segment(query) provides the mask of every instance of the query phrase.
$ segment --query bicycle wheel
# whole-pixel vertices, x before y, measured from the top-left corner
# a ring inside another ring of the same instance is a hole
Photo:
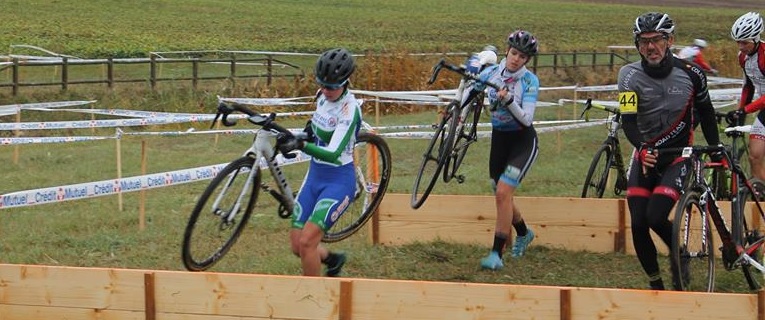
[[[609,173],[613,160],[613,150],[610,144],[606,143],[601,146],[594,156],[587,174],[582,191],[582,198],[602,198],[605,191]]]
[[[737,201],[737,209],[738,215],[732,218],[732,234],[735,242],[745,247],[752,245],[763,236],[755,226],[754,216],[746,208],[747,201],[753,201],[754,197],[747,187],[740,191],[742,201]],[[741,268],[748,285],[751,290],[759,290],[762,285],[758,280],[762,275],[757,269],[748,264],[742,263]],[[765,183],[758,179],[754,178],[749,180],[756,195],[761,195],[765,192]],[[752,258],[761,263],[763,262],[763,251],[761,248],[752,253]],[[758,200],[762,200],[762,196]]]
[[[191,271],[202,271],[208,269],[223,257],[237,240],[251,215],[257,199],[260,183],[260,176],[259,169],[256,165],[254,181],[246,182],[251,177],[250,172],[255,163],[255,159],[250,157],[242,157],[232,162],[222,169],[210,183],[200,197],[190,216],[184,235],[182,247],[182,258],[185,268]]]
[[[445,160],[444,168],[449,168],[444,171],[450,171],[449,177],[457,178],[459,183],[464,183],[464,177],[456,174],[464,159],[467,152],[468,148],[473,142],[477,141],[477,127],[480,119],[482,107],[483,95],[479,94],[468,107],[465,118],[466,122],[460,127],[459,131],[455,135],[456,139],[454,143],[454,148],[450,154]]]
[[[714,264],[714,248],[710,222],[708,215],[700,203],[700,193],[694,189],[683,194],[677,206],[673,225],[671,253],[670,260],[672,264],[673,272],[673,283],[677,289],[685,291],[703,291],[712,292],[714,288],[715,271]]]
[[[363,227],[370,218],[374,215],[386,192],[390,178],[392,162],[389,147],[383,138],[370,133],[360,133],[354,147],[354,162],[356,170],[357,191],[354,199],[350,206],[324,235],[322,242],[337,242],[350,236]]]
[[[445,138],[445,131],[451,118],[451,113],[447,112],[444,115],[436,129],[423,156],[420,167],[412,188],[411,207],[416,209],[422,206],[432,190],[444,164],[443,160],[445,152],[447,148]]]
[[[443,180],[446,184],[453,178],[455,173],[450,166],[450,162],[453,157],[455,145],[458,140],[458,136],[464,129],[463,123],[461,123],[460,115],[462,111],[461,106],[459,102],[453,101],[448,107],[450,114],[450,120],[447,125],[447,131],[444,141],[442,151],[442,160]]]

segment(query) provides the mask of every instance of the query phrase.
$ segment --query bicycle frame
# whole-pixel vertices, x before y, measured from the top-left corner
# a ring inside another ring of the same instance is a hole
[[[295,204],[295,199],[291,187],[287,181],[275,156],[273,145],[273,140],[276,134],[268,130],[260,129],[257,132],[252,144],[244,153],[243,156],[253,157],[255,161],[253,166],[250,170],[249,175],[244,187],[237,198],[235,205],[225,218],[227,222],[233,221],[239,211],[241,203],[251,186],[260,170],[254,167],[259,165],[261,159],[265,159],[270,172],[276,182],[278,189],[278,194],[275,194],[267,185],[263,184],[259,186],[274,196],[279,196],[281,204],[285,206],[284,208],[289,214],[293,211]],[[224,192],[219,193],[214,203],[214,207],[217,208],[228,187],[234,179],[232,175],[224,188]]]

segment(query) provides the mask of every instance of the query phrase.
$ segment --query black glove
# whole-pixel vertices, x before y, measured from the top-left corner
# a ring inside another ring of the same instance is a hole
[[[719,163],[723,162],[724,156],[722,152],[716,152],[710,154],[710,158],[711,162],[718,163]]]
[[[737,109],[735,110],[729,111],[726,116],[726,119],[729,124],[742,125],[745,120],[746,114],[745,110]]]
[[[306,133],[306,141],[312,142],[315,141],[315,135],[312,126],[312,121],[309,119],[306,124],[303,131],[304,132]]]
[[[290,134],[281,133],[277,138],[277,147],[284,157],[289,159],[293,158],[297,156],[296,154],[291,154],[290,152],[297,149],[302,149],[304,145],[303,141],[296,138],[294,135]]]

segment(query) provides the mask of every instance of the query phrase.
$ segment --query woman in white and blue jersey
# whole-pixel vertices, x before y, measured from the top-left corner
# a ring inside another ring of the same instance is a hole
[[[481,81],[493,83],[503,90],[488,87],[488,95],[492,112],[492,133],[489,166],[490,176],[495,187],[495,198],[497,215],[493,245],[489,255],[481,260],[481,267],[485,269],[497,270],[503,267],[502,255],[513,226],[517,234],[511,252],[512,258],[519,258],[524,254],[527,247],[534,238],[534,233],[526,225],[514,200],[515,191],[536,159],[538,152],[538,141],[536,132],[532,124],[539,88],[539,79],[524,66],[538,51],[538,40],[528,31],[518,30],[511,33],[506,40],[508,45],[505,58],[498,64],[488,68],[479,75]],[[479,90],[484,86],[478,85]]]
[[[344,254],[331,252],[319,244],[323,236],[341,216],[353,200],[356,189],[356,184],[353,157],[353,151],[361,121],[360,101],[349,91],[349,79],[355,68],[354,60],[349,50],[338,48],[324,52],[319,58],[315,67],[316,80],[320,87],[317,93],[316,110],[306,128],[313,136],[309,142],[290,141],[296,147],[312,157],[309,168],[297,197],[297,203],[292,216],[292,229],[290,233],[291,249],[301,260],[303,275],[310,276],[320,276],[323,262],[327,267],[324,275],[332,277],[338,276],[346,259]]]

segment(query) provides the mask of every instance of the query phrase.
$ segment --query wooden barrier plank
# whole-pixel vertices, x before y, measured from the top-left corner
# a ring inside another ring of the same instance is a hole
[[[629,319],[754,319],[757,315],[757,296],[752,294],[732,294],[698,293],[663,291],[577,288],[571,291],[572,309],[572,319],[598,319],[605,320],[612,319],[616,320]]]
[[[143,272],[138,270],[122,270],[117,272],[113,269],[40,266],[34,265],[0,265],[0,303],[10,305],[71,307],[76,308],[85,308],[93,310],[144,310]]]
[[[364,307],[353,308],[353,319],[416,319],[420,320],[433,319],[441,320],[446,319],[554,319],[560,316],[559,309],[560,291],[557,287],[513,286],[490,284],[433,282],[354,279],[353,301],[355,305]]]
[[[65,307],[17,305],[6,305],[0,304],[0,319],[5,320],[14,320],[75,319],[102,319],[125,320],[145,320],[143,311],[105,310],[98,309],[80,308]]]
[[[92,307],[103,301],[95,299],[85,290],[104,285],[104,273],[111,275],[111,286],[103,288],[112,291],[142,287],[146,280],[145,275],[153,274],[157,319],[172,320],[339,319],[441,319],[675,319],[762,319],[764,294],[720,294],[662,291],[567,287],[529,286],[518,285],[348,278],[342,279],[310,277],[204,273],[67,267],[0,265],[0,320],[53,319],[145,320],[143,305],[136,304],[128,310],[117,310],[111,306],[131,304],[119,302],[116,297],[141,301],[151,293],[140,290],[129,290],[134,297],[112,295],[108,306]],[[60,289],[70,285],[70,292]],[[24,279],[13,278],[23,273]]]
[[[380,243],[386,245],[398,245],[420,241],[425,242],[432,241],[437,239],[449,242],[463,243],[490,246],[493,240],[494,226],[494,221],[486,221],[470,223],[460,222],[380,221]],[[537,235],[531,246],[540,245],[571,250],[586,250],[596,252],[613,252],[616,229],[570,226],[541,226],[529,222],[530,227],[534,229]]]
[[[461,222],[495,220],[497,216],[493,196],[437,195],[431,195],[423,206],[417,210],[410,208],[409,195],[397,194],[386,194],[380,206],[380,221],[454,221]],[[517,202],[526,220],[532,223],[548,225],[569,225],[615,227],[618,222],[618,200],[612,199],[549,198],[531,197],[516,197]]]
[[[166,271],[155,273],[155,290],[156,308],[158,313],[195,314],[211,314],[229,316],[295,319],[339,319],[340,292],[340,280],[331,278],[240,274],[200,273]]]

